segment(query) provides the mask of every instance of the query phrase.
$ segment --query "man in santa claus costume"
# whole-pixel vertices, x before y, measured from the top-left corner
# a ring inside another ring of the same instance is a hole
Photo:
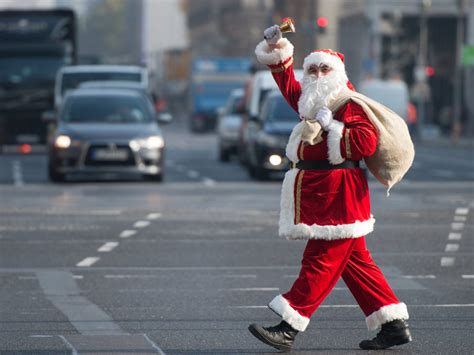
[[[365,242],[365,235],[372,232],[375,220],[371,214],[368,184],[363,170],[359,168],[359,161],[375,152],[377,145],[377,131],[361,107],[350,100],[333,113],[327,108],[343,88],[354,90],[346,75],[343,54],[330,50],[317,50],[308,55],[303,62],[304,76],[300,84],[294,77],[293,66],[293,45],[281,33],[278,25],[265,29],[264,36],[265,40],[258,44],[255,51],[258,60],[269,67],[282,93],[291,107],[299,113],[301,120],[294,128],[287,146],[286,154],[292,163],[292,168],[286,173],[282,188],[279,234],[289,239],[308,239],[299,275],[289,291],[274,298],[268,307],[281,317],[282,321],[277,326],[265,327],[254,324],[249,326],[250,332],[261,341],[280,350],[290,350],[297,333],[305,331],[313,314],[338,281],[341,276],[365,315],[368,330],[380,330],[375,339],[362,341],[359,345],[362,349],[383,349],[411,342],[411,336],[406,321],[409,317],[406,305],[398,300],[381,271],[372,259]],[[318,123],[324,131],[319,141],[308,137],[307,131],[314,122]]]

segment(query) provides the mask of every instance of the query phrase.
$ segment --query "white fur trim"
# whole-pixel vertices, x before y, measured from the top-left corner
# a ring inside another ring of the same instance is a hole
[[[302,132],[304,126],[304,122],[302,121],[296,125],[293,129],[289,138],[286,148],[286,155],[290,161],[296,163],[299,161],[298,156],[298,151],[299,143],[301,142],[301,138]]]
[[[322,62],[332,68],[337,71],[341,71],[345,73],[345,67],[344,63],[340,59],[340,58],[328,53],[318,51],[320,52],[314,52],[310,54],[304,59],[303,68],[306,74],[309,67],[314,64],[319,66]]]
[[[381,325],[395,320],[405,320],[409,319],[409,316],[406,305],[405,303],[399,303],[397,304],[392,304],[382,307],[378,310],[366,317],[366,322],[368,330],[371,331],[377,330],[381,328]]]
[[[285,38],[281,38],[277,43],[277,48],[272,50],[266,41],[266,40],[261,41],[256,47],[255,54],[259,62],[266,65],[275,65],[285,61],[289,58],[293,56],[294,47],[289,40]]]
[[[333,120],[329,128],[328,133],[327,141],[328,149],[328,159],[330,163],[334,165],[339,164],[345,161],[341,154],[340,142],[342,138],[343,128],[344,130],[344,125],[341,121]]]
[[[279,235],[291,240],[304,239],[317,239],[332,240],[350,238],[356,238],[364,236],[372,232],[374,228],[375,220],[372,215],[368,220],[362,221],[355,221],[355,223],[335,225],[319,225],[315,224],[311,225],[301,223],[294,225],[294,210],[295,206],[294,197],[294,186],[299,169],[291,169],[286,174],[282,185],[280,205]]]
[[[291,307],[287,300],[281,295],[277,295],[269,304],[268,307],[276,313],[282,317],[282,319],[292,326],[296,330],[303,332],[307,327],[310,321],[310,319],[301,315],[295,310]]]

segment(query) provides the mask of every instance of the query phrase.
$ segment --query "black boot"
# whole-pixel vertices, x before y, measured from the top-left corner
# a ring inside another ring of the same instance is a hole
[[[390,322],[389,322],[382,325],[381,330],[376,337],[371,340],[366,340],[362,341],[359,345],[361,349],[368,350],[378,350],[385,349],[389,348],[393,346],[400,345],[410,342],[412,339],[408,326],[407,322],[403,320],[395,320]]]
[[[258,339],[266,344],[271,346],[279,350],[284,351],[290,351],[293,343],[298,331],[294,329],[287,322],[283,321],[276,326],[268,327],[263,327],[256,324],[251,324],[248,328],[251,333]]]

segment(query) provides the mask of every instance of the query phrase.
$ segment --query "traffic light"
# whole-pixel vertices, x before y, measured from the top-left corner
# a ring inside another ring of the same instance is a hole
[[[317,18],[316,22],[316,26],[319,34],[325,34],[328,24],[328,19],[325,17],[321,16]]]

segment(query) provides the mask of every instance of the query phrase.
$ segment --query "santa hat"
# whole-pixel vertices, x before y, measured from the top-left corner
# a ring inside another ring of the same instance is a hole
[[[327,65],[337,71],[345,73],[344,56],[342,53],[328,49],[320,49],[313,52],[307,56],[304,60],[303,68],[306,74],[308,70],[311,65],[315,65],[319,66],[322,63]]]

